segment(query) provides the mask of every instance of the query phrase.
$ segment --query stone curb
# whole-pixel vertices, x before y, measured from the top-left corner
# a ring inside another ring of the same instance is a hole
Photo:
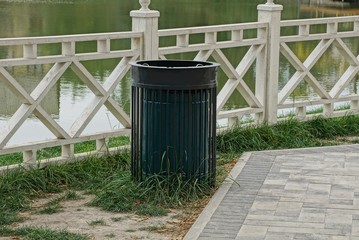
[[[198,238],[207,224],[210,220],[215,211],[223,199],[234,182],[233,180],[239,175],[252,153],[248,151],[247,153],[243,153],[234,167],[213,196],[202,212],[185,236],[183,240],[194,240]]]

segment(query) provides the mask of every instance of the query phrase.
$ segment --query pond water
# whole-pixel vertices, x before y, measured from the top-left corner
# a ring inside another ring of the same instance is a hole
[[[13,37],[38,36],[125,31],[131,31],[131,19],[128,12],[140,8],[137,0],[0,0],[0,38]],[[159,10],[161,14],[159,21],[159,29],[233,23],[255,22],[257,18],[256,6],[265,2],[265,0],[187,0],[176,1],[159,0],[153,0],[149,8]],[[46,111],[67,130],[73,123],[75,115],[80,114],[91,98],[93,94],[81,81],[73,77],[72,73],[66,73],[52,90],[42,104]],[[325,17],[359,14],[359,7],[342,3],[337,6],[317,5],[318,0],[279,0],[275,2],[284,5],[282,19],[291,19]],[[336,49],[332,47],[313,68],[314,75],[329,89],[348,66]],[[9,142],[18,143],[49,138],[53,138],[52,134],[32,115]],[[51,67],[46,65],[45,66],[16,67],[7,70],[30,92]],[[0,130],[5,127],[9,118],[19,106],[20,102],[0,83],[0,99],[3,103],[0,107]],[[95,132],[119,127],[118,121],[105,109],[101,109],[86,129],[85,133]],[[89,62],[85,65],[99,82],[104,82],[115,65],[114,61],[104,61],[100,63]],[[130,91],[129,75],[116,89],[113,95],[115,99],[129,112]],[[317,97],[306,84],[300,84],[290,99],[301,99]],[[288,62],[281,59],[280,72],[280,86],[284,85],[286,81],[295,71]],[[298,57],[305,58],[317,43],[291,45],[297,52]],[[225,107],[245,106],[246,102],[236,93]],[[11,56],[22,56],[22,49],[15,49],[11,51],[0,49],[0,58],[6,58],[11,52]],[[245,80],[251,88],[255,86],[252,82],[254,71],[253,67],[245,76]],[[345,90],[347,94],[357,91],[356,81]],[[358,41],[348,41],[348,46],[358,52]],[[220,88],[226,80],[225,76],[220,76],[219,82]],[[227,53],[233,59],[242,55],[234,53]],[[40,49],[45,52],[50,49]]]

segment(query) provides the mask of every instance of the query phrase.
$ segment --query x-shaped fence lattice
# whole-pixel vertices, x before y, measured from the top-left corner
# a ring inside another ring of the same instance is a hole
[[[302,63],[285,42],[281,43],[280,51],[296,70],[296,71],[279,93],[279,98],[278,103],[283,104],[295,89],[304,79],[322,99],[334,99],[339,97],[345,88],[353,79],[359,71],[359,56],[356,57],[343,41],[343,40],[339,38],[333,39],[322,39],[306,59],[303,63]],[[329,92],[325,90],[316,78],[310,71],[312,68],[318,61],[331,45],[334,45],[335,47],[341,54],[349,64],[349,66]]]
[[[0,136],[0,149],[4,147],[30,115],[33,114],[59,139],[72,139],[80,136],[96,114],[103,105],[114,115],[125,128],[130,128],[131,125],[129,116],[125,112],[111,96],[114,90],[121,80],[126,74],[130,68],[129,62],[134,61],[140,56],[137,53],[133,56],[123,57],[104,83],[100,84],[83,65],[80,61],[76,60],[65,62],[56,62],[31,93],[28,93],[8,71],[4,67],[0,67],[0,81],[4,83],[9,90],[21,100],[21,105],[12,116],[4,130]],[[74,122],[70,129],[66,130],[61,126],[41,107],[40,103],[64,73],[69,68],[74,72],[95,95],[88,105],[84,109],[80,115]]]
[[[256,29],[265,28],[265,25],[254,25],[250,27],[248,26],[245,27],[231,30],[232,38],[230,41],[223,42],[216,40],[217,32],[212,32],[213,27],[206,29],[202,27],[197,30],[188,30],[188,33],[184,33],[179,30],[179,34],[177,36],[175,31],[171,34],[177,37],[176,47],[167,47],[160,48],[160,59],[166,59],[166,54],[173,53],[173,48],[177,48],[185,52],[198,52],[194,59],[195,61],[207,61],[211,56],[219,65],[228,78],[223,87],[217,96],[217,112],[220,118],[229,116],[238,118],[239,119],[247,114],[263,112],[263,105],[254,92],[252,91],[243,78],[253,64],[265,48],[265,43],[261,42],[262,39],[258,37],[251,39],[243,39],[243,30],[247,29]],[[250,107],[246,109],[238,109],[226,111],[225,112],[224,107],[228,100],[235,91],[238,91]],[[233,65],[226,55],[224,54],[223,49],[239,47],[243,47],[244,46],[249,46],[248,50],[244,56],[237,65]],[[188,40],[190,34],[199,32],[205,34],[205,43],[201,44],[196,44],[190,45]],[[218,27],[218,32],[229,30]],[[170,34],[162,34],[165,36],[170,36]],[[195,51],[200,48],[202,50]]]

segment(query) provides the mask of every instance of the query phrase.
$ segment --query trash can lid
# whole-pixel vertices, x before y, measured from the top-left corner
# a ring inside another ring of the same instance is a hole
[[[147,60],[143,61],[138,61],[130,64],[132,65],[132,85],[136,87],[141,87],[161,89],[178,90],[212,88],[217,86],[216,75],[219,64],[211,62],[199,61],[177,60]]]

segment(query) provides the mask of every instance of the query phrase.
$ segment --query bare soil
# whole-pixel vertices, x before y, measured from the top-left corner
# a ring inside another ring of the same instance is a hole
[[[24,222],[13,224],[12,227],[22,227],[27,226],[40,227],[44,227],[56,230],[65,230],[69,232],[84,234],[90,237],[90,239],[103,240],[109,239],[124,240],[146,239],[167,240],[181,240],[185,235],[209,201],[211,196],[191,204],[180,209],[171,209],[167,216],[155,217],[147,217],[134,214],[118,213],[104,211],[99,208],[88,206],[95,195],[89,195],[82,192],[75,192],[81,199],[73,200],[68,200],[60,202],[61,207],[60,211],[52,214],[40,214],[39,211],[47,207],[49,202],[54,199],[57,199],[65,193],[53,194],[48,194],[42,198],[33,200],[30,211],[20,213],[21,216],[25,218]],[[225,171],[218,178],[221,182],[238,160],[233,159],[228,163],[219,167]],[[21,238],[15,237],[10,237],[4,238],[0,237],[0,240],[16,240]]]
[[[188,216],[184,210],[171,210],[167,216],[155,217],[138,216],[134,214],[130,214],[107,212],[95,207],[87,206],[94,196],[90,195],[86,195],[76,192],[82,199],[66,201],[59,203],[62,207],[59,212],[51,214],[40,214],[39,210],[43,209],[50,200],[59,197],[59,194],[52,194],[40,199],[35,200],[32,204],[32,210],[21,214],[26,220],[20,223],[14,224],[13,227],[35,226],[40,228],[40,226],[56,230],[65,230],[70,232],[84,234],[88,236],[92,239],[97,239],[101,240],[106,239],[157,239],[155,240],[181,239],[196,218],[191,220],[187,229],[183,229],[182,223]],[[1,240],[18,238],[9,238],[0,238]]]

